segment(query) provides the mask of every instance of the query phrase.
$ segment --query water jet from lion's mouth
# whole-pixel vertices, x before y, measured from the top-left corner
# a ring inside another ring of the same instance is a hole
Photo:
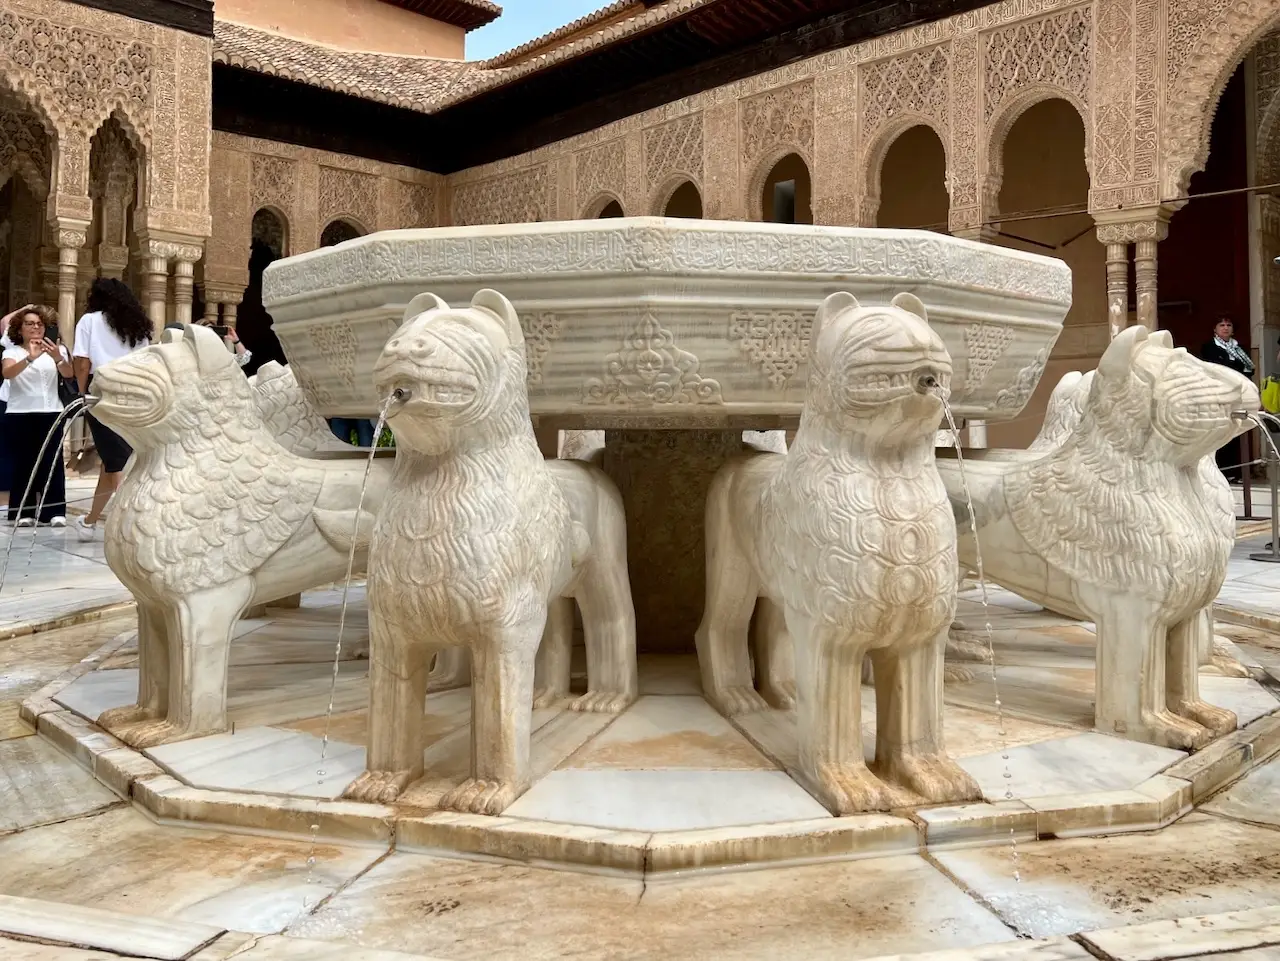
[[[398,403],[402,403],[406,402],[410,399],[411,395],[407,389],[397,387],[391,393],[391,399]]]
[[[924,375],[917,380],[916,388],[917,392],[922,394],[931,393],[938,393],[940,397],[939,384],[937,378],[932,375]]]

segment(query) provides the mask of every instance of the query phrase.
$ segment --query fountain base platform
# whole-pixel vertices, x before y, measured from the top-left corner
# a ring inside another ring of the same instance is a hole
[[[1205,698],[1238,713],[1242,727],[1193,755],[1092,732],[1094,638],[1090,627],[1052,615],[1000,590],[993,593],[992,616],[1006,736],[1000,737],[989,669],[975,663],[945,688],[948,751],[981,783],[987,802],[957,806],[921,806],[885,814],[833,817],[795,781],[794,715],[772,710],[728,721],[701,698],[696,660],[684,654],[640,657],[641,698],[619,716],[574,713],[564,704],[534,711],[532,749],[534,784],[499,818],[437,811],[439,798],[468,773],[470,694],[466,689],[430,694],[426,704],[426,775],[390,807],[344,801],[341,793],[365,766],[368,640],[353,630],[340,664],[332,718],[326,718],[341,591],[310,591],[297,610],[271,608],[265,617],[243,621],[231,655],[229,712],[234,731],[136,751],[93,722],[104,710],[132,702],[137,687],[135,640],[122,639],[22,706],[23,717],[111,788],[161,820],[332,840],[394,842],[397,848],[636,874],[884,856],[1060,837],[1149,831],[1177,820],[1214,792],[1280,750],[1280,700],[1256,680],[1205,673],[1200,680]],[[866,743],[874,744],[874,693],[863,692]],[[363,624],[363,590],[353,588],[349,624]],[[960,618],[976,619],[981,610],[970,591],[960,603]],[[326,727],[330,738],[324,763],[318,762]],[[574,684],[586,683],[581,664]]]

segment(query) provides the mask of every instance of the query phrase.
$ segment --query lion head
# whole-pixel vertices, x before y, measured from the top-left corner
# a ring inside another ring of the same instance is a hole
[[[1115,449],[1183,467],[1190,466],[1254,426],[1243,414],[1260,409],[1259,390],[1249,379],[1226,367],[1208,363],[1174,346],[1169,331],[1151,332],[1141,325],[1123,330],[1109,345],[1099,364],[1085,406],[1080,430],[1100,432]]]
[[[887,305],[861,306],[852,294],[843,292],[830,295],[817,310],[811,337],[810,388],[804,414],[832,421],[837,428],[888,438],[915,439],[919,436],[933,437],[942,416],[944,401],[949,398],[952,367],[950,356],[940,337],[929,325],[924,305],[913,294],[901,293]]]
[[[133,352],[94,371],[89,400],[92,414],[127,440],[137,450],[148,450],[179,440],[188,434],[206,432],[211,424],[232,423],[245,428],[261,428],[261,419],[250,385],[220,337],[207,327],[190,325],[181,330],[165,330],[161,342]]]
[[[523,332],[513,305],[497,291],[483,290],[476,294],[469,307],[453,309],[432,293],[419,294],[407,307],[403,325],[392,335],[375,365],[374,384],[397,439],[397,446],[437,456],[474,441],[493,442],[529,424]]]

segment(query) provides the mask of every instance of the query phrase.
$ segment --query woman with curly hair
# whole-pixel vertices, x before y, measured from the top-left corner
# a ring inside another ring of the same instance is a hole
[[[95,369],[150,344],[152,323],[127,285],[118,279],[99,278],[93,281],[88,297],[87,312],[77,323],[72,354],[76,378],[82,395],[87,394]],[[90,411],[88,418],[90,431],[102,464],[89,513],[76,520],[76,531],[81,540],[93,540],[96,526],[111,496],[119,485],[120,476],[133,451],[120,436],[96,419]]]
[[[19,526],[32,526],[38,522],[61,528],[66,524],[65,473],[62,454],[61,431],[50,439],[49,434],[63,408],[58,389],[60,378],[72,376],[72,367],[65,348],[56,343],[57,312],[49,307],[27,305],[7,317],[7,338],[13,345],[0,353],[0,371],[10,388],[5,420],[12,462],[12,493],[8,509],[9,521],[17,520]]]

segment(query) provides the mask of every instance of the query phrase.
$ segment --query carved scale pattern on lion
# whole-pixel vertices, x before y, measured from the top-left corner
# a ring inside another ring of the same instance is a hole
[[[955,523],[934,462],[934,442],[951,376],[951,360],[917,297],[900,293],[890,305],[861,307],[850,293],[827,297],[817,312],[813,328],[808,392],[796,437],[785,454],[755,453],[723,467],[712,484],[707,507],[707,608],[696,638],[705,696],[729,716],[764,709],[767,701],[754,689],[747,637],[758,598],[766,634],[755,669],[772,698],[784,699],[791,684],[779,648],[789,634],[794,645],[794,686],[799,747],[797,778],[838,814],[981,798],[979,787],[944,751],[941,696],[944,643],[956,607]],[[864,654],[873,662],[877,701],[875,761],[870,769],[864,759],[861,726],[861,681]]]
[[[500,293],[484,289],[467,308],[453,309],[430,293],[415,298],[375,366],[375,385],[397,439],[395,469],[373,532],[368,583],[371,649],[368,770],[347,789],[348,798],[389,803],[424,772],[423,707],[433,655],[454,648],[467,648],[472,662],[472,776],[441,799],[441,808],[496,815],[527,789],[530,779],[530,733],[536,656],[546,629],[561,636],[547,647],[568,654],[572,597],[581,610],[588,655],[588,693],[570,704],[573,710],[619,712],[636,698],[635,621],[626,566],[626,529],[620,494],[600,470],[578,461],[544,461],[529,416],[523,334],[514,308]],[[554,668],[567,693],[568,657]]]
[[[1226,368],[1205,363],[1172,346],[1170,334],[1132,326],[1116,336],[1093,375],[1073,375],[1055,391],[1053,426],[1041,431],[1044,442],[1021,456],[971,460],[966,464],[986,573],[996,582],[1049,609],[1096,623],[1098,640],[1095,723],[1099,730],[1166,746],[1191,750],[1236,727],[1236,716],[1199,698],[1198,666],[1212,643],[1211,606],[1222,584],[1234,538],[1233,510],[1225,484],[1212,462],[1213,451],[1251,426],[1232,413],[1259,408],[1258,391],[1250,381]],[[974,546],[956,463],[940,460],[941,471],[961,525],[960,562],[972,568]]]

